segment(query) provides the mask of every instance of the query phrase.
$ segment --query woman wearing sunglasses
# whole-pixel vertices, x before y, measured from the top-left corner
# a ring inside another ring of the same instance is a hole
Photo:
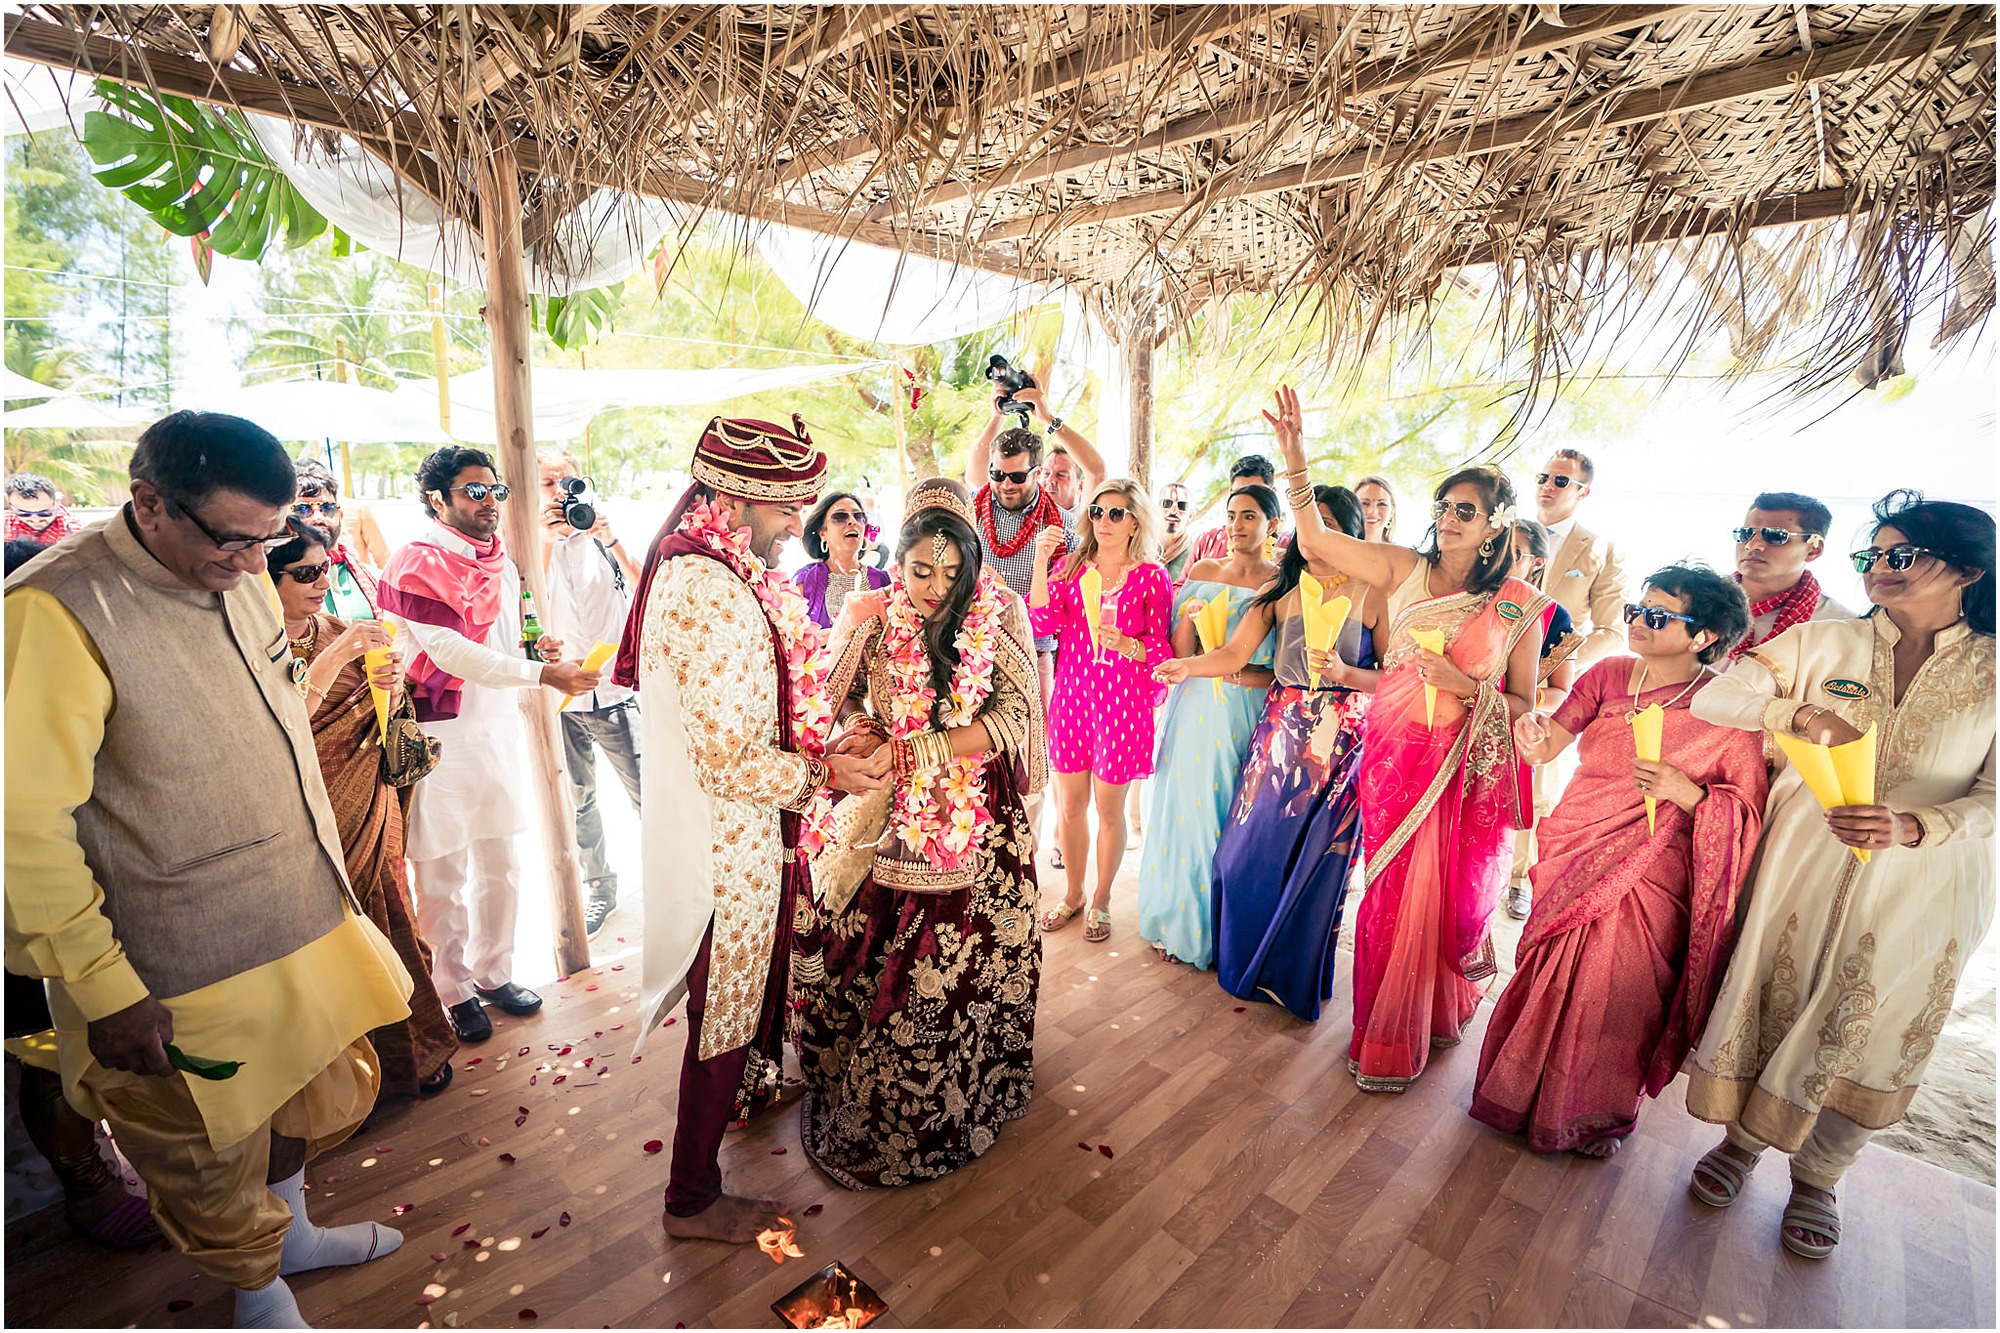
[[[803,544],[810,561],[793,576],[804,595],[811,618],[822,627],[831,627],[839,609],[851,593],[873,591],[889,586],[890,578],[885,570],[862,564],[862,551],[879,535],[860,500],[851,493],[835,492],[823,497],[807,516],[803,528]]]
[[[386,690],[391,717],[414,719],[414,707],[403,685],[402,657],[379,621],[346,623],[322,610],[331,584],[327,534],[314,526],[293,522],[294,539],[269,553],[267,566],[281,610],[293,658],[304,666],[303,683],[321,770],[341,841],[349,881],[364,912],[393,944],[414,985],[408,1020],[369,1033],[381,1065],[379,1101],[440,1091],[452,1081],[451,1059],[459,1044],[432,981],[430,953],[417,928],[403,855],[411,786],[390,783],[370,685]],[[362,655],[386,647],[391,655],[380,670],[370,672]]]
[[[1609,1157],[1633,1129],[1643,1101],[1672,1082],[1703,1024],[1727,962],[1737,900],[1757,844],[1768,786],[1760,738],[1698,720],[1689,708],[1717,678],[1711,668],[1750,627],[1749,605],[1733,581],[1707,568],[1672,566],[1649,576],[1640,603],[1624,607],[1631,656],[1608,657],[1589,667],[1553,714],[1536,710],[1515,722],[1515,738],[1524,759],[1545,765],[1575,742],[1581,762],[1552,812],[1538,824],[1532,912],[1521,936],[1515,972],[1495,1006],[1480,1057],[1471,1115],[1501,1130],[1526,1136],[1531,1151]],[[1659,761],[1636,757],[1633,718],[1655,704],[1663,710]]]
[[[1218,651],[1163,664],[1155,676],[1170,681],[1237,673],[1276,627],[1275,679],[1236,779],[1223,780],[1224,820],[1212,860],[1212,915],[1217,978],[1226,991],[1242,999],[1276,1000],[1302,1021],[1316,1021],[1334,986],[1335,951],[1360,819],[1357,777],[1362,713],[1376,679],[1374,642],[1382,631],[1383,597],[1336,567],[1308,560],[1300,543],[1288,543],[1276,579],[1260,590],[1234,634]],[[1345,596],[1352,607],[1329,652],[1308,647],[1304,577],[1308,572],[1319,582],[1322,604]],[[1313,489],[1318,523],[1358,539],[1365,529],[1355,495],[1342,487],[1318,486]]]
[[[1171,656],[1172,586],[1165,567],[1157,562],[1157,508],[1137,481],[1120,478],[1100,482],[1088,495],[1077,546],[1058,574],[1051,575],[1050,561],[1065,542],[1061,530],[1047,527],[1037,534],[1029,613],[1036,634],[1059,637],[1056,676],[1049,709],[1049,746],[1060,808],[1057,830],[1068,884],[1064,900],[1041,918],[1044,930],[1061,930],[1085,905],[1085,862],[1089,847],[1087,812],[1094,803],[1098,816],[1096,883],[1083,938],[1097,944],[1110,938],[1109,895],[1126,847],[1125,798],[1128,784],[1153,772],[1155,708],[1163,691],[1152,679],[1152,668]],[[1100,589],[1094,628],[1081,582],[1087,569],[1095,571]]]
[[[1487,926],[1511,864],[1513,830],[1533,816],[1527,771],[1515,754],[1511,721],[1532,709],[1552,599],[1511,575],[1514,492],[1503,474],[1478,467],[1459,470],[1436,488],[1431,538],[1423,551],[1331,533],[1319,520],[1307,482],[1298,397],[1289,387],[1279,389],[1274,426],[1290,472],[1292,503],[1307,557],[1334,565],[1387,592],[1389,626],[1381,675],[1363,730],[1360,775],[1365,896],[1355,923],[1355,1021],[1349,1065],[1366,1091],[1402,1092],[1424,1071],[1431,1047],[1455,1045],[1496,968]],[[1418,634],[1441,636],[1444,653],[1422,647]]]
[[[1852,557],[1873,608],[1864,620],[1803,623],[1755,647],[1698,698],[1697,717],[1759,736],[1780,731],[1820,745],[1842,746],[1873,730],[1877,745],[1872,802],[1823,810],[1795,767],[1786,765],[1773,777],[1762,851],[1732,961],[1693,1057],[1687,1101],[1695,1116],[1727,1126],[1726,1139],[1696,1164],[1690,1190],[1716,1208],[1733,1203],[1766,1145],[1791,1155],[1792,1193],[1781,1222],[1781,1244],[1804,1258],[1825,1258],[1838,1243],[1841,1227],[1834,1190],[1873,1132],[1901,1119],[1923,1075],[1964,966],[1987,932],[1994,912],[1995,662],[1994,518],[1981,510],[1900,490],[1877,502],[1871,543]]]

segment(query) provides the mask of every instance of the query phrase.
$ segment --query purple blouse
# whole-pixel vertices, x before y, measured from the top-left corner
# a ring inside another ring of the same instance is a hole
[[[812,619],[822,627],[830,628],[840,600],[845,600],[847,576],[840,576],[841,596],[831,608],[828,599],[829,584],[833,576],[826,561],[815,561],[801,568],[793,577],[806,599]],[[887,588],[891,580],[886,570],[864,565],[861,572],[864,577],[856,581],[854,591],[863,591]]]

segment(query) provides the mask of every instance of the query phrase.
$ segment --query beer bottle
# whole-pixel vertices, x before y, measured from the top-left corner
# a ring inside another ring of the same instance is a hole
[[[521,593],[522,601],[522,642],[525,656],[531,660],[540,660],[537,645],[543,633],[535,608],[532,593],[524,588]]]

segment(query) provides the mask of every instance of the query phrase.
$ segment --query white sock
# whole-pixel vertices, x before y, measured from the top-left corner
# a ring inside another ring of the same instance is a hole
[[[329,1267],[357,1265],[399,1249],[403,1239],[399,1231],[371,1222],[330,1228],[313,1225],[307,1216],[304,1195],[303,1170],[286,1180],[269,1184],[268,1188],[289,1206],[293,1219],[284,1239],[280,1267],[281,1276]]]
[[[261,1290],[237,1289],[233,1323],[236,1328],[310,1328],[305,1321],[287,1284],[280,1277]]]

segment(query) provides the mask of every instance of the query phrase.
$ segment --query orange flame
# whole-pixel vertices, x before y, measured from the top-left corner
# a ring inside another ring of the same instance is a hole
[[[777,1228],[766,1228],[760,1231],[756,1239],[760,1250],[780,1264],[788,1257],[804,1257],[804,1252],[796,1245],[795,1232],[789,1219],[780,1218],[781,1227]]]

